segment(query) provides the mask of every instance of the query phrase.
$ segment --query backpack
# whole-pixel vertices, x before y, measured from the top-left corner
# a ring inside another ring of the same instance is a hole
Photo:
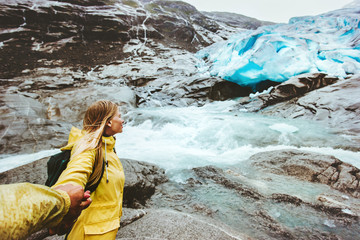
[[[57,154],[51,156],[47,163],[47,170],[48,176],[45,185],[50,187],[54,185],[57,181],[61,174],[66,168],[71,156],[71,150],[64,150]],[[93,185],[89,187],[87,184],[85,187],[85,191],[90,189],[90,192],[94,192],[99,184],[103,175],[104,171],[105,163],[104,163],[102,168],[102,172],[100,177],[98,181]]]

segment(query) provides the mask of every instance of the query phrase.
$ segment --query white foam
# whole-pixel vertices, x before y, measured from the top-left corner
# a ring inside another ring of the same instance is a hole
[[[343,161],[348,162],[356,166],[360,166],[359,158],[360,153],[331,147],[343,141],[341,136],[335,135],[318,125],[304,122],[265,117],[261,115],[257,115],[239,112],[235,114],[223,110],[230,107],[234,102],[229,101],[220,103],[208,104],[203,107],[171,108],[166,107],[160,108],[138,109],[128,113],[128,121],[123,133],[118,135],[116,148],[119,156],[153,163],[171,171],[207,165],[216,165],[221,166],[235,164],[248,159],[252,155],[260,152],[287,149],[295,149],[333,155]]]
[[[293,133],[298,131],[299,129],[296,127],[288,124],[282,123],[276,123],[278,124],[271,125],[269,128],[277,131],[283,133]]]
[[[190,168],[208,165],[222,166],[236,164],[247,160],[254,154],[261,152],[286,149],[294,149],[332,155],[343,161],[360,168],[360,152],[353,152],[339,148],[339,144],[346,144],[347,138],[333,133],[333,129],[329,130],[315,123],[266,117],[259,114],[252,114],[240,112],[235,113],[224,110],[230,108],[236,101],[226,101],[209,104],[202,107],[187,107],[181,108],[169,107],[133,109],[123,116],[127,122],[122,133],[117,135],[116,149],[120,158],[128,158],[152,163],[172,172]],[[0,160],[0,172],[53,154],[56,150],[39,152],[41,153],[8,157]]]

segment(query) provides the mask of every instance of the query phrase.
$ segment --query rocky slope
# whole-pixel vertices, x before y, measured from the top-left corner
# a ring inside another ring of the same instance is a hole
[[[224,35],[245,28],[254,28],[268,23],[241,17],[250,24],[235,25],[228,21],[222,21],[214,15],[211,18],[196,10],[192,5],[179,1],[139,1],[135,0],[103,1],[61,1],[41,0],[36,2],[23,0],[14,0],[1,3],[0,14],[2,32],[0,34],[1,78],[7,79],[19,75],[23,70],[46,66],[70,66],[82,69],[94,67],[99,64],[109,63],[118,60],[137,54],[145,54],[139,49],[132,49],[135,51],[126,51],[126,44],[134,45],[133,39],[141,42],[140,47],[145,46],[148,39],[163,44],[167,47],[182,48],[192,52],[222,39]],[[160,46],[151,48],[159,54],[165,50]]]
[[[0,91],[0,133],[1,137],[0,152],[3,154],[36,152],[43,149],[56,148],[63,145],[71,125],[79,126],[84,109],[93,101],[103,98],[113,100],[122,106],[122,111],[141,105],[145,106],[172,105],[182,105],[199,104],[210,99],[220,100],[248,94],[248,89],[242,90],[235,84],[224,81],[218,78],[206,78],[196,75],[196,58],[191,53],[214,42],[224,39],[229,35],[246,27],[253,28],[267,23],[254,20],[255,25],[244,25],[236,26],[229,21],[215,16],[209,17],[188,4],[180,1],[138,1],[134,0],[112,1],[61,1],[41,0],[37,1],[13,0],[0,3],[0,83],[2,87]],[[248,23],[254,21],[242,16]]]

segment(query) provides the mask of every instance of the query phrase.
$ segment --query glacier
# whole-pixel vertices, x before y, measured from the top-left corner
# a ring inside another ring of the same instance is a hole
[[[254,92],[265,89],[270,85],[265,82],[272,84],[284,82],[291,77],[304,73],[313,73],[320,72],[345,79],[349,75],[360,73],[360,1],[356,1],[351,6],[316,16],[295,17],[290,19],[288,24],[280,24],[264,26],[257,29],[244,31],[236,34],[227,40],[212,45],[197,52],[196,56],[199,60],[197,67],[200,72],[206,75],[217,76],[245,87],[251,87]]]

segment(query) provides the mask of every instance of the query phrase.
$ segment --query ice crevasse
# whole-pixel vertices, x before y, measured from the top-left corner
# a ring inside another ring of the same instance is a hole
[[[268,80],[276,82],[283,82],[294,76],[304,73],[310,73],[321,72],[342,78],[352,74],[360,73],[360,4],[355,4],[349,8],[345,8],[316,16],[296,17],[290,19],[288,24],[280,24],[264,26],[255,30],[244,31],[234,35],[227,41],[216,43],[195,53],[200,60],[198,67],[200,72],[208,73],[212,76],[217,76],[244,86],[250,87],[255,91],[260,89],[264,81]]]

